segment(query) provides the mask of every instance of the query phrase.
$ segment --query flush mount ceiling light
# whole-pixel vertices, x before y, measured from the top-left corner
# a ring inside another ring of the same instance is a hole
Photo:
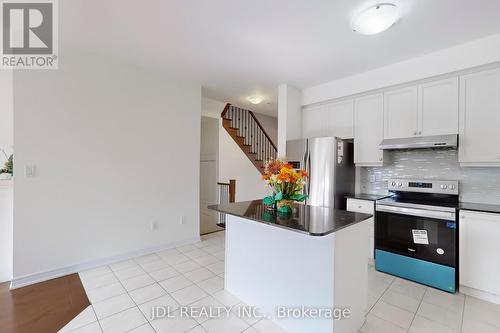
[[[254,96],[252,96],[248,97],[248,101],[253,104],[256,105],[261,104],[264,99],[263,97],[256,95]]]
[[[400,19],[400,13],[397,6],[391,3],[381,3],[364,10],[355,16],[351,23],[351,26],[353,30],[361,34],[368,35],[373,35],[385,31]]]

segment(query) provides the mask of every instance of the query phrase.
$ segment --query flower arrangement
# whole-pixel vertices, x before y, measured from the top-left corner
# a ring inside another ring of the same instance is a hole
[[[303,194],[303,189],[307,176],[307,172],[304,170],[295,170],[290,164],[283,160],[280,159],[270,160],[265,164],[265,171],[262,177],[273,191],[273,195],[268,197],[264,198],[263,203],[268,206],[273,206],[276,204],[278,212],[285,213],[291,212],[291,208],[290,205],[295,201],[303,202],[307,197],[307,196]]]
[[[1,151],[4,155],[7,161],[5,162],[4,167],[0,169],[0,174],[4,173],[7,174],[13,175],[13,155],[10,155],[10,157],[8,157],[4,150],[1,150]]]

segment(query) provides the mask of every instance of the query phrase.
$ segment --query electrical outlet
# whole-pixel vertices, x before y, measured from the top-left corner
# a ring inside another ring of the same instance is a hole
[[[370,183],[375,183],[376,182],[376,178],[375,175],[371,175],[369,178],[371,179],[369,179]]]
[[[181,225],[186,224],[186,217],[183,215],[181,215],[180,218],[180,223]]]
[[[36,166],[34,165],[25,165],[25,177],[29,178],[31,177],[35,177],[36,173]]]
[[[152,231],[153,231],[157,229],[158,227],[158,222],[156,221],[152,221],[150,225],[151,232]]]

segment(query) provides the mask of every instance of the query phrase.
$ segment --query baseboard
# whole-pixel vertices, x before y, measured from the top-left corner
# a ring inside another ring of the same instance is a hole
[[[153,253],[200,241],[200,236],[154,247],[126,253],[121,255],[104,258],[83,263],[64,267],[14,278],[13,278],[10,285],[11,290],[60,277],[105,265],[111,264],[136,257]]]
[[[460,284],[459,289],[460,293],[480,299],[486,301],[498,304],[500,304],[500,295],[498,295],[483,291],[469,287],[464,286]]]

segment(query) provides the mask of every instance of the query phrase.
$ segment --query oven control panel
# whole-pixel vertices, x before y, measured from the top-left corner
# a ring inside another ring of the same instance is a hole
[[[451,194],[458,195],[458,191],[459,185],[458,181],[450,180],[426,180],[404,179],[388,179],[388,190],[391,191],[419,192],[428,193],[434,193]]]

